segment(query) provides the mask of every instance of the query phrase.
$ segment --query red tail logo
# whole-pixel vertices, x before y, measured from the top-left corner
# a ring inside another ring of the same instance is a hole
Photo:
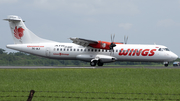
[[[17,25],[14,30],[14,35],[17,39],[21,39],[21,36],[22,38],[24,34],[23,33],[24,29],[20,27],[21,28],[17,28]]]

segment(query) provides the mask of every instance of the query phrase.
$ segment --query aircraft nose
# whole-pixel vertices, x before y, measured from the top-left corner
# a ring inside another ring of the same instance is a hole
[[[173,53],[171,56],[172,59],[175,60],[179,57],[177,55]]]

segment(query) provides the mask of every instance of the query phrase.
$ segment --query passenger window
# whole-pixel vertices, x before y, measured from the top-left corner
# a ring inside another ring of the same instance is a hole
[[[76,49],[73,50],[76,51]]]
[[[102,50],[99,49],[98,51],[100,52]]]
[[[83,49],[80,50],[83,51]]]
[[[90,50],[93,52],[93,49]]]
[[[79,51],[79,49],[76,50]]]
[[[59,48],[57,48],[57,51],[59,51]]]
[[[72,49],[69,50],[72,51]]]
[[[69,49],[66,50],[69,51]]]
[[[64,52],[66,50],[64,47]]]
[[[90,51],[90,49],[87,50]]]
[[[60,48],[60,51],[62,51],[62,48]]]

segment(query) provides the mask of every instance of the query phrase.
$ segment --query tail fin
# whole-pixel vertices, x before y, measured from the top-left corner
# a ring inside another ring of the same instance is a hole
[[[34,43],[40,43],[44,42],[42,43],[49,42],[54,42],[52,41],[48,41],[50,40],[43,39],[37,36],[26,27],[23,20],[19,17],[14,15],[9,15],[7,19],[3,19],[10,22],[9,23],[12,35],[14,40],[14,44],[19,44]]]

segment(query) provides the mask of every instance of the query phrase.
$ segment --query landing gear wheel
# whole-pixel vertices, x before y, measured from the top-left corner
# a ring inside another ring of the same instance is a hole
[[[167,67],[169,63],[170,62],[164,62],[164,66]]]
[[[98,61],[98,66],[103,66],[103,63],[99,62]]]
[[[96,66],[96,61],[93,61],[91,62],[90,63],[91,66]]]
[[[164,64],[165,67],[169,66],[167,65],[169,64]]]

